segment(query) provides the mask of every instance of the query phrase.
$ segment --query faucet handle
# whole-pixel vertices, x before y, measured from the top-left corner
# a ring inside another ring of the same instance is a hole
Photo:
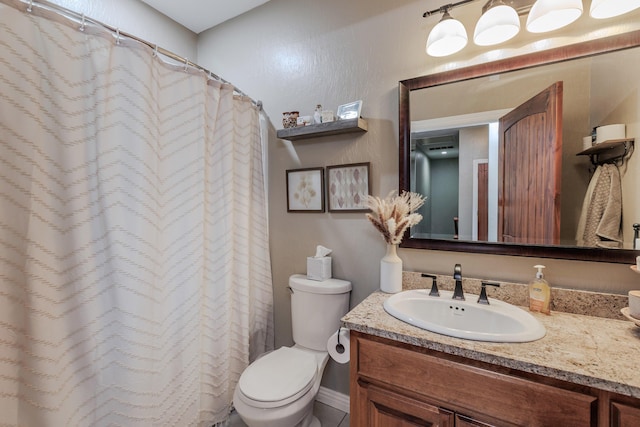
[[[462,278],[461,267],[461,265],[459,264],[455,264],[454,269],[454,274],[453,278],[457,280]]]
[[[500,283],[495,283],[483,281],[481,283],[481,291],[477,303],[486,305],[490,305],[487,295],[486,290],[486,286],[489,286],[500,287]]]
[[[429,296],[439,297],[440,296],[439,291],[437,285],[437,276],[423,273],[422,272],[421,277],[425,278],[431,278],[432,280],[432,286],[430,291]]]

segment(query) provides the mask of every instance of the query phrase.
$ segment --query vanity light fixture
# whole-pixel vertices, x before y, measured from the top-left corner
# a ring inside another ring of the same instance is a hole
[[[490,0],[483,8],[483,13],[476,25],[474,35],[474,44],[482,46],[486,46],[498,44],[506,41],[517,35],[520,29],[520,20],[517,11],[512,7],[505,4],[503,0]]]
[[[530,33],[543,33],[559,29],[568,25],[577,20],[583,14],[583,0],[488,0],[482,9],[482,14],[476,25],[474,33],[474,44],[481,46],[491,46],[507,41],[517,35],[520,29],[520,16],[527,14],[526,27]],[[461,22],[451,17],[450,12],[452,8],[469,3],[476,0],[461,0],[454,3],[449,3],[438,8],[424,13],[422,17],[427,17],[437,14],[443,14],[442,18],[429,34],[426,47],[427,54],[436,57],[441,57],[451,55],[459,51],[466,46],[468,40],[466,29]],[[599,19],[614,17],[640,8],[640,0],[591,0],[590,16]]]
[[[640,0],[593,0],[590,9],[590,16],[597,19],[602,19],[609,18],[621,15],[636,9],[640,7]]]
[[[452,18],[449,13],[450,5],[444,7],[443,16],[439,23],[432,29],[428,37],[426,47],[426,51],[430,56],[439,57],[451,55],[461,50],[466,46],[468,39],[465,27],[461,22]]]
[[[583,11],[582,0],[537,0],[533,5],[527,19],[526,27],[529,32],[536,33],[540,33],[552,31],[566,26],[578,19],[581,15]]]

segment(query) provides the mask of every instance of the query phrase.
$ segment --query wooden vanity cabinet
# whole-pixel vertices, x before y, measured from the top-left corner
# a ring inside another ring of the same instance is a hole
[[[593,388],[476,361],[357,332],[351,330],[351,425],[360,427],[381,426],[440,426],[444,427],[497,426],[580,426],[640,426],[640,405],[637,399],[627,398]]]
[[[613,399],[610,404],[611,418],[611,427],[636,427],[640,426],[640,407],[629,404],[622,403]]]

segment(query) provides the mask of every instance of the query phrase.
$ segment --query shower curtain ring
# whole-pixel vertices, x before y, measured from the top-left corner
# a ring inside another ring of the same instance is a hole
[[[31,13],[33,9],[33,0],[30,0],[29,4],[27,8],[27,12]]]
[[[189,61],[188,58],[185,58],[185,61],[184,72],[187,72],[188,70]]]
[[[116,28],[116,44],[119,45],[120,45],[120,33],[119,28]]]
[[[153,57],[158,57],[158,46],[156,43],[153,53]]]
[[[83,12],[82,16],[81,25],[79,29],[82,33],[83,32],[85,31],[86,23],[85,19],[85,15]]]

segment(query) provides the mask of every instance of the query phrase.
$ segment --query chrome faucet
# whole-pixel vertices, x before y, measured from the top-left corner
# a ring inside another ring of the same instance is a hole
[[[453,295],[453,300],[465,300],[464,294],[462,286],[462,280],[461,265],[457,263],[454,268],[454,273],[453,277],[455,281],[455,287]]]

